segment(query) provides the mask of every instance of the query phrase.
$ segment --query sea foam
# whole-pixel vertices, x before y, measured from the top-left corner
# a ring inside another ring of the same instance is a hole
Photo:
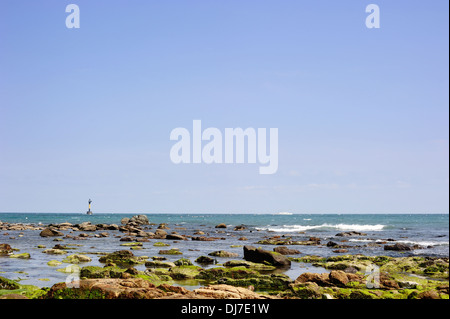
[[[261,227],[256,229],[265,230],[280,232],[292,232],[305,231],[313,229],[334,229],[346,231],[381,231],[386,225],[379,224],[373,225],[369,225],[363,224],[365,225],[353,224],[329,224],[325,223],[321,225],[289,225],[275,226],[269,225],[265,227]]]

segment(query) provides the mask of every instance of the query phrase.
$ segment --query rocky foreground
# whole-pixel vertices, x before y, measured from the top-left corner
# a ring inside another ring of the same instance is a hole
[[[263,299],[272,298],[327,299],[449,299],[448,270],[448,259],[419,257],[375,257],[346,255],[324,258],[309,256],[292,259],[293,262],[314,263],[332,271],[328,273],[303,273],[294,281],[284,274],[265,274],[273,266],[268,263],[256,263],[244,260],[233,260],[219,266],[205,269],[194,265],[187,259],[182,258],[173,264],[153,261],[147,262],[135,257],[131,251],[123,250],[102,257],[105,263],[105,267],[93,266],[81,267],[80,280],[67,283],[54,284],[51,288],[39,288],[32,286],[25,286],[11,280],[0,277],[0,294],[5,298],[74,299],[157,299],[174,298]],[[192,291],[172,284],[179,279],[195,279],[206,284],[202,287]],[[145,271],[138,271],[132,266],[144,262],[149,266]],[[375,267],[379,270],[367,274],[366,269]]]
[[[169,234],[161,224],[154,233],[143,227],[149,223],[144,216],[140,215],[122,221],[122,225],[108,224],[93,225],[86,223],[75,225],[64,223],[45,227],[13,224],[1,224],[0,229],[9,231],[29,229],[40,231],[40,236],[81,240],[94,236],[110,236],[105,230],[118,230],[124,234],[120,237],[127,249],[119,250],[109,254],[101,254],[98,261],[104,266],[83,266],[83,262],[91,262],[91,257],[81,254],[71,254],[62,261],[78,266],[77,275],[69,282],[56,284],[51,287],[40,288],[0,277],[0,298],[65,299],[187,299],[334,299],[449,299],[449,258],[443,258],[412,256],[402,257],[351,255],[339,255],[328,257],[309,256],[293,257],[298,251],[289,247],[293,245],[317,245],[321,240],[313,237],[306,241],[294,242],[287,238],[276,237],[263,239],[256,244],[275,245],[272,251],[249,245],[243,245],[243,259],[233,259],[218,265],[216,257],[238,258],[238,254],[221,250],[195,259],[196,266],[190,259],[180,258],[174,262],[165,260],[164,255],[182,255],[177,249],[161,249],[159,255],[152,258],[134,255],[133,249],[150,239],[162,239],[153,245],[168,246],[164,241],[193,240],[212,241],[221,238],[206,236],[200,232],[194,236],[181,235],[175,232]],[[328,269],[327,273],[304,273],[294,280],[278,271],[290,267],[292,263],[310,265]],[[29,259],[27,253],[17,254],[9,244],[0,244],[0,257]],[[46,248],[42,253],[61,255],[67,254],[65,245],[57,244],[52,248]],[[182,280],[196,280],[200,287],[192,291],[174,284]],[[411,250],[416,248],[398,243],[384,246],[385,250]],[[345,253],[343,243],[327,242],[327,246]],[[145,265],[145,271],[136,270],[135,265]],[[219,224],[216,228],[227,227]],[[347,236],[348,232],[340,235]]]

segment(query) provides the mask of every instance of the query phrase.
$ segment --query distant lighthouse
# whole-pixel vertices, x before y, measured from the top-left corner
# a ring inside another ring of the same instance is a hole
[[[91,215],[93,214],[91,210],[91,203],[92,203],[91,199],[89,199],[88,204],[88,211],[86,213],[87,215]]]

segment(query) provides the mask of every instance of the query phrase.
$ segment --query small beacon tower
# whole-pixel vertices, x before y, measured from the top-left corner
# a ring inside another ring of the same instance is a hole
[[[86,213],[87,215],[91,215],[93,214],[91,210],[91,203],[92,203],[91,199],[89,199],[88,204],[88,211]]]

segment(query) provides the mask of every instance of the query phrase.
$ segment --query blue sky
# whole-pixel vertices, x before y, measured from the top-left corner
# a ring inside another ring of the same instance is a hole
[[[449,100],[448,1],[258,1],[254,0],[232,1],[25,1],[1,0],[0,5],[0,212],[85,212],[88,198],[92,198],[94,212],[177,212],[242,213],[291,211],[297,213],[449,213]],[[173,164],[168,154],[174,142],[168,138],[172,129],[180,126],[191,130],[194,119],[201,119],[203,127],[279,128],[279,168],[275,175],[259,175],[256,164]],[[65,8],[71,2],[80,7],[80,29],[67,29]],[[366,6],[371,3],[379,5],[381,28],[366,29]]]

